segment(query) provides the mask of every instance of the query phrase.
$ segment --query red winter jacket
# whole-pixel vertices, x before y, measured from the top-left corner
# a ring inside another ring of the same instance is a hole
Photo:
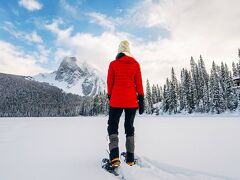
[[[137,96],[138,94],[143,95],[144,95],[144,91],[143,90],[141,72],[139,63],[133,58],[126,55],[122,57],[111,62],[109,66],[107,80],[107,87],[108,93],[111,97],[109,102],[111,107],[130,108],[138,108],[138,103]]]

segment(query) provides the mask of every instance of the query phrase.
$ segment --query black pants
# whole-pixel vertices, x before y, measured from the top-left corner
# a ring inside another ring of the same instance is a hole
[[[118,134],[118,130],[119,122],[121,115],[124,109],[125,113],[125,121],[124,123],[125,133],[127,137],[130,136],[134,136],[134,132],[135,130],[133,125],[134,121],[134,120],[136,113],[137,108],[121,108],[109,107],[109,112],[108,129],[108,134],[109,136],[113,134]]]

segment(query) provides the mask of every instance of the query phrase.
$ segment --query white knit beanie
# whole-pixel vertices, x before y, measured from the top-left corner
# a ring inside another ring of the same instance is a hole
[[[130,52],[129,43],[127,40],[123,40],[125,41],[121,41],[119,45],[118,52],[119,53],[123,53],[128,56],[132,56]]]

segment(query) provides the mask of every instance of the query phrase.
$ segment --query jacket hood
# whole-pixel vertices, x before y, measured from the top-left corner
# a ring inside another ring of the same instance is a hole
[[[132,57],[126,55],[118,59],[117,60],[117,61],[126,63],[131,64],[136,63],[136,60]]]

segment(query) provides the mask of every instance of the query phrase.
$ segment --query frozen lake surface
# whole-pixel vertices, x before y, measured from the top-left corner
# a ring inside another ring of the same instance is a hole
[[[117,179],[110,174],[104,171],[101,167],[101,159],[107,156],[106,148],[108,147],[106,127],[108,116],[100,116],[98,117],[53,117],[15,118],[0,118],[0,180],[69,180],[92,179]],[[146,116],[137,116],[135,120],[136,138],[136,153],[144,162],[148,166],[144,167],[135,166],[131,167],[122,162],[121,172],[126,179],[142,179],[181,180],[196,179],[200,180],[207,179],[240,179],[240,121],[239,117],[197,117]],[[123,127],[123,117],[120,126],[120,151],[124,151],[125,137]]]

